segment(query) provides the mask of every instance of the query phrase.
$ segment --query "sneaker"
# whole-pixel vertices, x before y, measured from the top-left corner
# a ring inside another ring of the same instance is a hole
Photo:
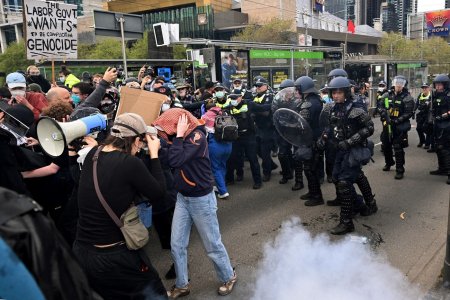
[[[179,288],[174,285],[171,289],[170,291],[167,291],[167,295],[172,299],[176,299],[177,298],[186,296],[190,294],[190,287],[188,283],[185,287]]]
[[[234,285],[235,284],[237,280],[237,276],[235,271],[233,271],[234,274],[230,280],[224,283],[223,284],[223,285],[219,287],[218,292],[219,295],[224,296],[229,294],[232,292]]]
[[[227,192],[223,194],[219,194],[216,196],[220,199],[224,199],[224,200],[228,198],[229,197],[229,193]]]

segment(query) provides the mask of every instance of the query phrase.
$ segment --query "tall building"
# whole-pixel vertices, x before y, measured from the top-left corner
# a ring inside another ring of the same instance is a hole
[[[381,13],[380,15],[382,27],[383,31],[388,32],[398,32],[398,25],[399,21],[397,17],[396,10],[396,1],[394,0],[386,0],[388,1],[382,3],[381,8]]]
[[[396,15],[399,21],[398,22],[398,32],[404,34],[405,36],[407,29],[407,17],[409,13],[412,13],[413,9],[413,4],[414,0],[397,0],[396,3]]]
[[[350,20],[354,21],[355,25],[360,25],[367,24],[368,20],[367,9],[369,0],[335,0],[327,2],[325,7],[328,12],[335,16],[345,20]]]
[[[381,10],[381,6],[382,0],[368,0],[367,3],[367,25],[374,27],[374,19],[378,19],[380,18]]]

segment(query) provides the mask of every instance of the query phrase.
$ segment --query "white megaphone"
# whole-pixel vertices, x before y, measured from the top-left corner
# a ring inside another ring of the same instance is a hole
[[[43,150],[49,155],[53,157],[57,157],[61,155],[68,144],[75,139],[92,133],[101,131],[107,127],[107,119],[105,115],[100,114],[97,114],[82,118],[75,121],[64,123],[66,122],[58,122],[51,118],[45,117],[40,118],[36,126],[37,136]]]

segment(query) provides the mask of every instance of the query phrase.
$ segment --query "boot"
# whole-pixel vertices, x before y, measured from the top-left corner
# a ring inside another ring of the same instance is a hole
[[[395,179],[399,180],[403,178],[404,176],[405,168],[404,170],[405,158],[405,153],[403,149],[401,148],[397,149],[395,149],[395,154],[396,168],[396,172]]]
[[[300,199],[304,200],[308,200],[312,197],[311,196],[309,192],[305,194],[301,196],[300,195]]]
[[[294,185],[293,185],[291,189],[293,190],[291,191],[295,191],[300,190],[304,188],[304,185],[302,181],[296,181]]]
[[[439,169],[435,170],[429,172],[430,175],[434,175],[445,176],[446,174],[447,173],[443,170]]]
[[[450,175],[448,175],[448,179],[447,179],[446,183],[450,185]]]
[[[363,171],[361,169],[361,171],[357,178],[355,182],[360,190],[364,200],[365,204],[367,205],[373,201],[374,201],[374,195],[372,194],[372,190],[369,182]]]
[[[293,172],[291,168],[291,164],[290,163],[291,159],[290,155],[283,154],[279,153],[278,156],[281,168],[281,172],[280,172],[283,177],[282,178],[279,182],[281,184],[286,184],[289,180],[293,178]]]
[[[360,210],[360,215],[363,216],[369,216],[376,213],[378,210],[378,208],[375,200],[373,198],[372,202],[366,204],[364,208]]]
[[[305,206],[312,206],[323,205],[324,203],[324,201],[321,195],[316,195],[318,196],[312,196],[305,202]]]
[[[292,189],[293,191],[300,190],[304,188],[303,179],[303,163],[299,161],[294,161],[294,167],[295,183],[292,187]]]
[[[340,206],[341,204],[341,202],[337,196],[334,200],[331,200],[327,201],[327,205],[330,206]]]
[[[383,168],[382,170],[385,171],[390,171],[391,166],[394,166],[395,164],[395,162],[390,162],[392,163],[387,163]]]
[[[355,229],[354,225],[351,219],[347,219],[349,220],[340,221],[340,222],[337,226],[330,230],[330,233],[334,235],[343,235],[347,233],[353,232]]]
[[[430,175],[447,175],[447,173],[445,170],[445,159],[446,161],[445,154],[445,150],[441,149],[440,149],[435,153],[437,154],[438,164],[438,169],[433,171],[430,171]]]
[[[354,225],[352,221],[353,208],[354,198],[356,194],[351,183],[343,181],[337,183],[337,195],[339,199],[341,199],[340,223],[330,231],[331,234],[336,235],[342,235],[354,231]]]

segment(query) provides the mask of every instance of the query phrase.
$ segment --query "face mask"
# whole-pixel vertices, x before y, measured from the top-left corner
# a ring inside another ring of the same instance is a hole
[[[26,92],[24,91],[26,90],[11,90],[10,92],[13,98],[14,97],[18,97],[16,96],[25,97]]]
[[[322,99],[324,102],[328,102],[330,99],[330,97],[328,95],[324,95],[323,97],[322,95]]]
[[[238,90],[242,89],[242,85],[236,85],[235,84],[234,89],[240,89]]]
[[[170,104],[162,104],[161,111],[164,112],[170,109]]]
[[[174,84],[178,81],[176,80],[170,80],[171,83]]]
[[[72,101],[75,105],[78,105],[81,101],[80,96],[75,94],[74,93],[71,97]]]
[[[385,88],[383,87],[378,87],[378,91],[380,92],[384,91]]]
[[[64,83],[66,78],[64,77],[66,76],[61,76],[60,78],[59,76],[59,81],[63,83]]]
[[[225,95],[226,94],[222,91],[217,91],[216,93],[215,91],[215,96],[218,98],[223,98]]]
[[[30,78],[34,80],[39,79],[40,75],[30,75]]]
[[[236,100],[231,100],[230,103],[232,106],[237,106],[238,105],[238,101]]]

